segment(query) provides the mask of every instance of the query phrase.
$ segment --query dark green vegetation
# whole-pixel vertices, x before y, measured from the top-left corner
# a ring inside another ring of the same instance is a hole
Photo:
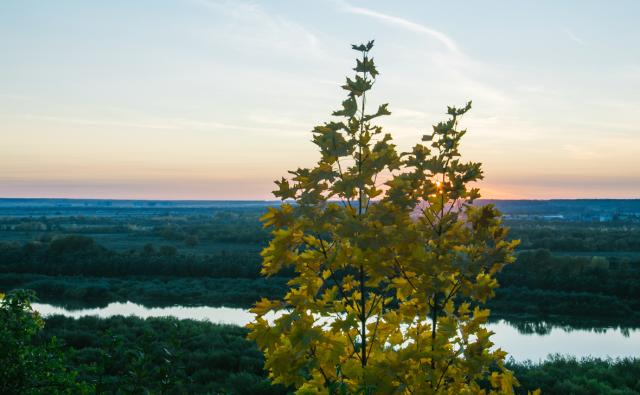
[[[113,301],[130,301],[147,305],[160,306],[176,304],[249,306],[263,295],[282,295],[286,280],[281,278],[261,279],[258,272],[260,261],[259,252],[266,242],[266,233],[257,220],[268,205],[264,203],[238,203],[210,202],[204,206],[197,202],[120,202],[35,200],[22,207],[23,200],[0,200],[0,227],[0,292],[16,288],[28,288],[37,291],[40,301],[75,306],[101,306]]]
[[[118,389],[133,393],[141,393],[147,390],[153,393],[217,393],[240,394],[286,394],[286,388],[269,385],[262,367],[262,356],[253,343],[246,340],[246,329],[187,320],[164,319],[146,319],[115,317],[109,319],[85,318],[76,320],[57,316],[47,319],[42,338],[46,341],[54,336],[67,345],[69,366],[78,372],[78,378],[101,393],[115,393]],[[542,363],[509,363],[508,368],[513,370],[521,383],[518,393],[526,394],[528,390],[540,388],[544,394],[635,394],[640,392],[640,359],[615,361],[595,359],[576,360],[568,358],[554,357]]]
[[[630,395],[640,393],[640,359],[605,360],[588,358],[580,360],[558,356],[554,356],[539,364],[527,363],[518,364],[514,363],[507,364],[508,368],[513,371],[521,384],[520,388],[515,391],[519,394],[526,394],[528,390],[540,388],[545,395],[585,394],[594,395]]]
[[[216,255],[186,255],[148,250],[119,252],[106,249],[85,236],[61,236],[50,242],[0,243],[0,289],[25,288],[36,290],[42,301],[66,304],[101,306],[113,301],[130,301],[151,306],[178,304],[199,305],[227,305],[248,307],[261,297],[281,297],[285,289],[286,278],[259,278],[259,254],[251,252],[222,252]],[[614,322],[622,319],[627,323],[640,321],[640,259],[624,257],[578,257],[554,255],[547,250],[521,251],[515,264],[508,267],[497,277],[501,285],[490,305],[496,315],[507,317],[514,315],[526,317],[572,316]]]
[[[164,319],[147,319],[115,317],[108,319],[87,317],[76,320],[59,316],[48,318],[45,324],[40,317],[31,310],[30,301],[34,295],[24,291],[17,291],[6,295],[0,307],[0,393],[9,395],[28,394],[74,394],[89,393],[112,394],[142,394],[146,393],[169,394],[276,394],[285,393],[283,388],[271,385],[265,377],[262,356],[253,343],[246,340],[246,329],[233,326],[223,326],[188,320]]]
[[[39,337],[44,324],[41,318],[31,310],[30,301],[33,297],[33,293],[21,290],[6,295],[0,302],[0,394],[11,394],[84,393],[90,390],[90,386],[77,377],[68,360],[65,350],[60,347],[55,337],[44,339]]]
[[[507,221],[511,228],[511,237],[521,240],[520,249],[546,249],[558,252],[568,252],[597,253],[594,255],[606,255],[613,252],[626,252],[636,256],[640,251],[640,224],[629,220],[613,219],[606,222],[580,221],[567,221],[511,220]]]
[[[238,203],[212,202],[148,202],[61,200],[17,199],[0,199],[0,241],[34,241],[47,242],[58,237],[68,235],[81,235],[89,237],[110,250],[121,252],[133,250],[143,251],[152,248],[157,252],[161,250],[170,253],[172,246],[179,254],[215,254],[225,252],[259,252],[267,240],[267,233],[260,225],[258,219],[269,205],[262,202],[242,202]]]
[[[212,255],[178,254],[173,246],[163,246],[157,250],[150,244],[139,250],[129,250],[125,252],[112,251],[98,244],[90,237],[78,235],[69,235],[55,238],[48,242],[33,241],[23,244],[14,242],[0,244],[0,271],[7,273],[33,273],[49,275],[73,275],[115,277],[147,275],[156,276],[191,277],[209,277],[256,278],[260,258],[257,252],[250,251],[242,252],[228,252],[224,250]]]
[[[7,394],[153,393],[176,394],[200,393],[251,394],[286,394],[286,388],[270,385],[264,374],[262,355],[251,341],[246,340],[247,330],[241,327],[218,325],[204,322],[166,318],[147,319],[116,317],[101,319],[90,317],[75,319],[58,316],[51,317],[42,322],[29,308],[30,295],[19,291],[4,299],[0,312],[0,393]],[[591,359],[577,360],[569,358],[553,357],[541,364],[510,362],[507,367],[515,372],[521,383],[518,393],[526,394],[528,389],[542,388],[544,394],[634,394],[640,392],[640,359],[610,360]]]
[[[145,389],[155,393],[207,393],[252,394],[285,394],[285,388],[269,386],[262,368],[262,355],[253,344],[245,339],[246,329],[186,320],[162,319],[146,319],[116,317],[104,320],[89,317],[76,320],[62,317],[47,318],[44,334],[46,338],[55,336],[68,345],[70,366],[79,371],[79,378],[96,387],[102,393],[111,393],[118,388],[126,388],[139,393]],[[526,390],[541,388],[544,394],[632,394],[640,392],[640,359],[615,361],[595,359],[578,360],[554,356],[541,364],[523,363],[511,363],[507,366],[515,372],[521,383],[518,393],[526,394]]]
[[[536,250],[519,252],[517,263],[508,267],[497,277],[501,285],[490,305],[494,313],[507,316],[515,314],[537,318],[552,315],[573,316],[613,322],[619,321],[640,323],[640,259],[592,257],[555,256],[547,250]]]
[[[219,250],[206,254],[197,254],[165,245],[158,247],[148,244],[140,248],[121,251],[107,249],[86,235],[49,235],[42,241],[0,242],[0,290],[19,288],[35,289],[42,301],[74,305],[101,306],[113,301],[130,301],[151,306],[176,304],[249,306],[261,297],[279,298],[285,290],[286,278],[260,278],[259,273],[260,257],[258,252],[262,245],[258,243],[247,249],[242,249],[246,240],[239,244],[219,244]],[[615,323],[640,323],[640,257],[599,254],[575,256],[566,251],[524,250],[519,252],[516,264],[509,266],[497,277],[501,285],[490,305],[496,317],[535,317],[570,316]],[[527,228],[519,221],[513,224],[513,232],[531,245],[546,243],[550,236],[540,236],[556,232],[558,241],[580,225],[573,223],[543,223],[532,221]],[[257,220],[259,212],[240,215],[218,214],[216,218],[226,217],[225,229],[242,231],[249,238],[259,238],[263,232]],[[620,233],[624,227],[607,228],[599,224],[580,228],[585,238],[594,239],[611,237]],[[640,242],[637,225],[630,223],[627,245]],[[190,228],[189,219],[182,219],[183,227]],[[255,222],[248,222],[247,217],[253,218]]]
[[[277,394],[286,393],[282,387],[271,385],[265,377],[262,356],[253,343],[246,340],[246,330],[240,327],[219,325],[189,320],[180,320],[167,318],[149,319],[114,317],[107,319],[88,317],[77,319],[56,316],[47,319],[43,335],[45,339],[55,337],[67,345],[69,364],[78,374],[78,378],[94,387],[97,393],[123,393],[216,394]]]
[[[258,220],[267,204],[260,202],[137,202],[0,200],[0,293],[15,288],[33,288],[42,302],[80,306],[101,306],[113,301],[131,301],[149,306],[176,305],[226,305],[246,307],[262,296],[274,298],[284,294],[286,278],[258,279],[259,255],[267,237]],[[505,219],[513,237],[522,239],[518,261],[499,275],[501,286],[490,306],[493,316],[523,322],[523,329],[545,333],[536,321],[579,324],[603,323],[633,327],[640,325],[640,220],[639,201],[599,201],[501,202],[496,205],[509,216]],[[166,393],[179,393],[177,382],[196,393],[205,388],[234,393],[262,393],[284,393],[283,389],[265,386],[261,355],[245,338],[246,330],[200,322],[116,317],[110,320],[47,318],[43,333],[6,332],[8,319],[1,320],[0,344],[3,350],[12,347],[6,340],[23,335],[34,359],[18,362],[33,374],[22,376],[26,383],[42,383],[40,372],[55,372],[58,381],[73,388],[72,394],[99,384],[104,388],[137,389],[166,387]],[[525,389],[541,388],[545,394],[624,394],[639,393],[640,361],[574,360],[557,358],[538,365],[510,364]],[[31,393],[56,393],[43,387]],[[107,368],[109,354],[118,362]],[[169,370],[172,377],[163,381],[162,375]],[[171,356],[153,344],[157,343],[170,352]],[[180,344],[171,339],[179,333]],[[164,357],[173,364],[168,370]],[[78,377],[69,372],[78,369]],[[3,361],[0,366],[13,366]],[[0,393],[12,393],[5,388]]]
[[[31,289],[37,292],[40,301],[75,308],[105,306],[111,302],[131,302],[151,307],[177,305],[199,305],[239,307],[248,307],[265,295],[283,295],[287,279],[280,277],[265,279],[230,278],[158,277],[108,278],[77,276],[49,276],[33,274],[0,273],[0,290],[7,290],[17,288]]]

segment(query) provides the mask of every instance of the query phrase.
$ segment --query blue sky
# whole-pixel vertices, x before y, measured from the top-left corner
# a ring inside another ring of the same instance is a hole
[[[148,1],[64,1],[48,2],[20,0],[0,2],[0,182],[0,197],[74,197],[200,199],[269,199],[273,181],[295,167],[312,165],[317,158],[309,130],[327,119],[344,97],[339,85],[352,67],[354,56],[349,44],[375,39],[374,56],[381,72],[371,100],[390,103],[392,115],[383,122],[402,150],[414,144],[431,125],[443,119],[446,106],[473,101],[475,106],[462,125],[470,130],[462,146],[465,158],[483,162],[487,179],[480,185],[487,198],[640,197],[640,28],[637,22],[640,6],[637,1],[443,2],[270,1],[266,2],[198,0]]]

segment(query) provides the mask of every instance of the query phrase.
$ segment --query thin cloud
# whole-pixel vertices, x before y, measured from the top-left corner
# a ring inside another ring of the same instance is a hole
[[[570,144],[566,144],[563,148],[568,155],[570,159],[583,160],[593,160],[601,158],[604,156],[602,152],[598,152],[591,149],[582,145]]]
[[[124,128],[147,129],[176,130],[182,131],[189,130],[232,130],[259,133],[283,133],[298,134],[302,125],[297,123],[280,121],[278,122],[270,122],[270,126],[249,126],[207,121],[198,121],[176,118],[163,118],[143,120],[125,121],[115,121],[52,116],[27,114],[23,114],[20,118],[29,119],[34,119],[51,122],[67,124],[106,127]]]
[[[497,73],[493,66],[474,59],[464,53],[453,39],[444,33],[422,24],[417,23],[401,17],[390,15],[364,8],[354,6],[344,1],[338,0],[336,3],[340,11],[372,18],[390,26],[400,28],[430,40],[434,40],[442,46],[444,50],[426,51],[419,48],[415,49],[415,58],[433,65],[441,76],[440,80],[446,85],[449,92],[461,98],[460,103],[467,98],[472,98],[475,103],[482,103],[481,107],[498,109],[501,113],[509,113],[516,103],[512,96],[507,92],[488,82],[488,77]],[[399,113],[392,110],[394,118],[403,117],[405,121],[418,120],[415,113],[411,114],[401,111]],[[515,135],[506,133],[502,134],[509,136]]]
[[[575,35],[570,29],[566,28],[564,29],[570,40],[575,42],[582,46],[586,46],[587,44],[584,40]]]
[[[204,33],[211,32],[212,37],[218,38],[222,37],[227,42],[231,40],[241,43],[241,47],[250,47],[255,50],[256,46],[266,47],[291,54],[321,57],[323,53],[319,39],[316,34],[300,24],[279,14],[275,14],[257,4],[245,1],[213,0],[195,0],[194,4],[199,5],[219,15],[225,15],[225,26],[214,26],[213,30],[205,28]]]
[[[364,8],[353,6],[345,2],[346,3],[341,3],[341,9],[344,11],[355,14],[371,17],[382,21],[389,24],[395,25],[410,31],[428,35],[437,40],[452,52],[459,53],[460,51],[455,41],[442,32],[436,30],[421,24],[413,22],[403,18],[390,15]]]

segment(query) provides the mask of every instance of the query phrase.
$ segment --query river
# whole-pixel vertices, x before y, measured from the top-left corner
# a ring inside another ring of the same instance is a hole
[[[527,360],[538,361],[544,359],[550,354],[558,354],[574,356],[579,358],[588,356],[605,358],[640,357],[640,329],[599,328],[585,329],[576,329],[566,326],[560,327],[539,323],[546,328],[542,333],[533,333],[519,329],[503,320],[487,324],[487,328],[494,332],[492,339],[495,344],[508,352],[510,356],[519,361]],[[145,318],[154,317],[173,317],[181,319],[207,320],[213,323],[227,324],[243,326],[253,320],[253,314],[246,309],[222,307],[189,307],[179,306],[156,308],[150,308],[130,302],[126,303],[112,303],[102,308],[71,310],[49,304],[33,303],[33,308],[44,316],[59,315],[76,318],[87,316],[95,316],[103,318],[119,315]]]

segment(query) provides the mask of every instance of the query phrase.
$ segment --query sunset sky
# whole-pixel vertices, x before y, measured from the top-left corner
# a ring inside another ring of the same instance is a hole
[[[374,56],[380,71],[371,102],[389,102],[392,115],[382,122],[404,151],[445,116],[446,106],[473,100],[474,108],[461,124],[469,130],[461,149],[466,159],[483,162],[486,178],[480,185],[486,198],[640,198],[640,1],[449,2],[327,1],[276,1],[262,2],[199,0],[125,1],[44,1],[7,0],[0,3],[0,197],[60,197],[148,199],[271,199],[272,181],[294,168],[312,165],[319,158],[309,132],[315,124],[329,121],[345,95],[339,86],[351,72],[356,54],[349,44],[375,39]]]

